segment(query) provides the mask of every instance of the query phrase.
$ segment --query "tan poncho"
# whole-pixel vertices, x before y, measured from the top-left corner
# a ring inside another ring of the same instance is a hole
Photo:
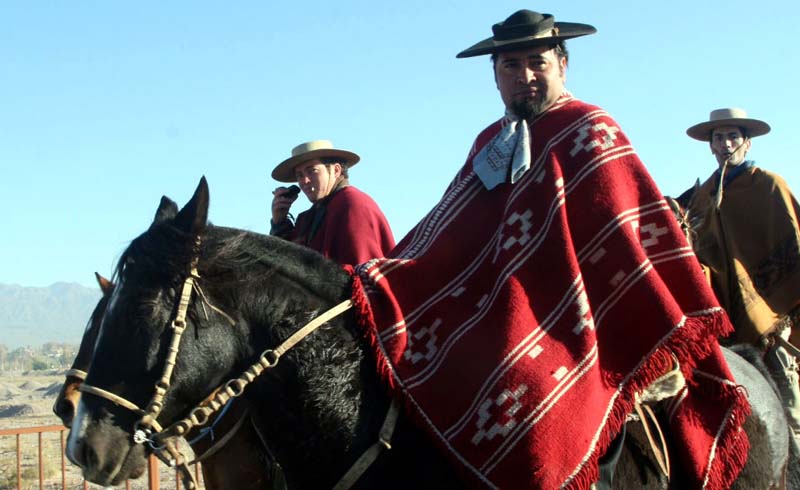
[[[796,305],[800,297],[800,232],[798,228],[799,206],[784,180],[780,176],[752,166],[725,186],[720,210],[715,210],[715,203],[718,178],[717,172],[699,188],[689,204],[690,218],[698,223],[693,227],[697,234],[694,245],[698,259],[710,268],[712,285],[721,304],[728,313],[735,327],[734,341],[754,343],[776,327],[776,322]]]

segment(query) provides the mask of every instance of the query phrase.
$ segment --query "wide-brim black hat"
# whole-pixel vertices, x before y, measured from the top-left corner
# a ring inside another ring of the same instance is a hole
[[[596,28],[587,24],[560,22],[555,22],[553,16],[528,10],[519,10],[503,21],[492,26],[493,36],[480,42],[457,54],[457,58],[464,58],[524,48],[553,44],[569,39],[592,34],[597,32]]]

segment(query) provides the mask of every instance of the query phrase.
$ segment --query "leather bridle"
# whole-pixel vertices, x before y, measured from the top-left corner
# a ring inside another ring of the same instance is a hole
[[[214,391],[214,395],[202,402],[190,411],[187,417],[173,423],[165,429],[156,421],[163,407],[163,402],[168,390],[179,350],[181,337],[186,327],[186,317],[196,280],[200,278],[196,267],[200,256],[196,253],[190,263],[189,272],[183,283],[176,313],[171,323],[172,335],[162,375],[155,385],[155,393],[145,409],[114,393],[83,382],[78,390],[107,400],[142,416],[134,425],[133,441],[137,444],[147,443],[157,456],[171,466],[182,470],[184,483],[190,490],[197,487],[193,474],[188,468],[188,462],[178,448],[178,442],[194,427],[202,426],[209,422],[210,416],[219,411],[233,398],[241,396],[247,386],[266,370],[276,366],[282,355],[322,325],[351,308],[353,304],[350,299],[341,302],[310,321],[275,348],[263,351],[256,362],[239,377],[230,380]],[[391,448],[390,442],[399,412],[399,404],[393,399],[377,441],[367,449],[334,488],[338,490],[351,487],[383,450]],[[163,454],[165,449],[170,456]],[[199,236],[196,243],[199,246]]]

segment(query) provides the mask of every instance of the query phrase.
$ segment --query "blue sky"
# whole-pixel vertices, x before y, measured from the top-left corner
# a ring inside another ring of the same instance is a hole
[[[431,208],[462,163],[477,132],[503,114],[487,57],[457,60],[454,54],[491,34],[491,26],[522,7],[552,13],[559,20],[596,25],[598,34],[571,41],[567,87],[577,97],[605,108],[620,123],[663,192],[675,195],[712,172],[715,163],[706,145],[687,138],[684,129],[707,118],[710,109],[737,105],[773,127],[771,134],[755,139],[749,156],[762,166],[783,175],[793,189],[800,189],[800,170],[793,142],[800,102],[794,91],[799,77],[800,1],[552,1],[530,2],[500,0],[287,2],[245,1],[32,2],[11,0],[0,3],[0,208],[0,282],[43,287],[62,280],[92,286],[94,270],[107,276],[127,243],[147,228],[162,194],[184,204],[203,174],[210,181],[212,222],[267,233],[272,188],[269,171],[300,142],[323,138],[361,154],[362,162],[351,171],[351,182],[372,195],[381,205],[399,239]],[[293,212],[307,208],[302,196]]]

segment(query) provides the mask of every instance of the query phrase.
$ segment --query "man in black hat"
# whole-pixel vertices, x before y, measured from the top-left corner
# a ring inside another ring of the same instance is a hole
[[[516,148],[511,162],[509,182],[513,183],[528,169],[530,157],[529,126],[537,116],[553,106],[560,98],[564,102],[571,98],[565,92],[565,79],[568,57],[565,40],[594,33],[596,29],[592,26],[578,23],[554,22],[553,16],[521,9],[504,21],[493,26],[494,36],[479,43],[459,53],[456,57],[461,58],[491,54],[494,67],[495,80],[506,109],[507,118],[503,132],[508,134],[500,139],[507,148]],[[491,150],[478,155],[474,163],[474,169],[488,190],[505,180],[509,169],[507,165],[496,167],[499,145],[489,144]]]
[[[691,488],[728,489],[741,468],[748,443],[740,426],[748,409],[746,397],[735,388],[716,338],[733,330],[696,263],[667,203],[617,123],[604,110],[576,99],[564,88],[568,57],[565,40],[596,32],[593,26],[555,21],[553,16],[522,9],[492,27],[493,36],[457,54],[461,57],[492,55],[495,80],[507,112],[478,135],[465,163],[435,206],[386,258],[363,265],[358,271],[369,297],[374,325],[367,329],[388,386],[418,420],[476,483],[497,488],[590,488],[610,488],[610,472],[627,416],[636,411],[654,383],[665,378],[685,380],[685,390],[679,382],[652,399],[677,395],[669,423],[678,441],[691,441],[675,450],[681,461],[671,466]],[[661,472],[669,474],[669,464],[661,458]]]

